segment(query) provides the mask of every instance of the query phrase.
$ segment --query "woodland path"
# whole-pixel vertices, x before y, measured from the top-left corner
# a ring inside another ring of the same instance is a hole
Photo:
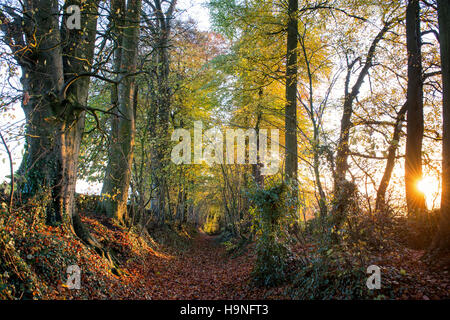
[[[193,236],[191,246],[183,251],[176,251],[170,254],[155,253],[148,256],[144,263],[135,264],[131,269],[136,276],[129,286],[137,289],[134,294],[122,294],[121,298],[131,299],[178,300],[236,300],[269,299],[285,299],[289,297],[284,296],[285,286],[270,289],[262,288],[257,288],[251,284],[251,274],[255,260],[254,249],[250,246],[235,258],[227,253],[224,245],[215,241],[217,237],[211,236],[199,231]],[[449,272],[444,270],[430,271],[420,259],[424,251],[402,248],[391,253],[381,254],[377,259],[381,266],[385,266],[383,284],[397,288],[395,298],[400,299],[448,299],[450,286]]]
[[[234,258],[227,254],[224,246],[214,241],[216,237],[200,232],[194,236],[192,246],[184,252],[177,253],[172,256],[152,261],[144,277],[147,281],[146,286],[151,293],[152,299],[226,299],[249,299],[261,297],[263,293],[249,285],[254,257],[247,252]]]

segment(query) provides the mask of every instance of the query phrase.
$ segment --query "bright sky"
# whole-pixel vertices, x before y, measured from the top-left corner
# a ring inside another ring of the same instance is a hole
[[[182,14],[183,18],[191,17],[193,20],[197,21],[197,27],[202,31],[207,31],[210,27],[209,14],[208,10],[204,5],[208,2],[205,0],[178,0],[178,6],[179,10],[186,10]]]

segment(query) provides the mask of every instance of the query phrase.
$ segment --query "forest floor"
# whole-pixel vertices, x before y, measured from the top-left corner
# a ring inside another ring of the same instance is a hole
[[[166,246],[163,250],[169,254],[149,254],[143,263],[136,263],[128,267],[137,277],[133,282],[138,287],[143,288],[147,299],[178,299],[185,300],[198,299],[203,300],[226,299],[288,299],[289,284],[274,288],[256,288],[252,282],[252,271],[256,257],[254,248],[254,244],[250,244],[241,251],[232,255],[226,248],[224,244],[219,242],[218,236],[209,236],[199,229],[188,235],[188,245],[183,249]],[[421,260],[424,251],[411,249],[400,246],[391,251],[380,253],[374,258],[381,267],[383,274],[383,285],[387,285],[394,289],[396,299],[416,299],[421,300],[450,298],[450,277],[449,270],[431,269]],[[303,252],[304,248],[299,245],[295,250],[299,253]],[[126,296],[119,297],[125,299],[138,297]],[[309,246],[310,250],[314,250],[314,246]]]
[[[104,219],[93,214],[88,214],[82,218],[97,239],[112,251],[119,260],[120,277],[108,271],[103,259],[99,262],[96,254],[86,257],[83,253],[79,263],[82,271],[80,290],[69,290],[63,281],[59,281],[59,285],[49,290],[43,299],[123,299],[206,300],[221,299],[225,300],[236,299],[287,299],[283,294],[284,287],[268,289],[255,287],[252,283],[251,273],[253,268],[255,257],[253,248],[254,244],[249,244],[244,250],[233,257],[227,250],[226,246],[218,241],[218,236],[211,236],[198,229],[191,227],[168,227],[154,231],[155,235],[138,238],[133,232],[128,232],[122,227],[111,224],[108,219]]]
[[[252,271],[256,257],[254,244],[249,244],[240,251],[231,253],[224,244],[219,242],[219,237],[208,235],[199,229],[171,228],[173,229],[155,231],[155,239],[167,239],[151,247],[140,246],[146,252],[141,259],[129,259],[122,265],[125,273],[108,293],[99,298],[130,299],[169,299],[189,300],[196,299],[205,300],[222,299],[245,300],[260,299],[288,299],[289,284],[273,288],[257,288],[252,283]],[[448,270],[432,270],[421,259],[424,252],[399,246],[392,250],[380,253],[372,258],[382,269],[382,285],[391,287],[396,299],[414,299],[421,300],[450,298],[450,275]],[[121,230],[117,229],[108,237],[118,239],[121,235]],[[305,251],[305,246],[298,245],[294,250],[299,254]],[[166,238],[169,234],[173,236],[176,230],[179,234],[174,238]],[[314,250],[314,245],[307,245],[308,250]],[[87,297],[96,299],[96,294]],[[295,266],[291,271],[295,272]]]
[[[168,226],[150,231],[150,234],[138,235],[140,233],[118,225],[110,220],[92,213],[83,215],[82,220],[88,226],[92,233],[117,259],[117,268],[119,272],[114,272],[107,260],[59,227],[51,227],[36,223],[28,223],[21,214],[13,217],[5,230],[14,240],[9,250],[15,250],[14,256],[8,253],[8,257],[15,257],[18,266],[27,272],[26,277],[33,280],[35,287],[32,292],[25,295],[29,298],[42,299],[181,299],[206,299],[236,299],[290,299],[289,291],[292,281],[287,281],[285,285],[269,289],[255,287],[252,282],[252,272],[255,261],[255,244],[251,243],[232,252],[217,236],[211,236],[191,226]],[[390,250],[382,251],[370,259],[382,269],[382,286],[389,286],[391,290],[387,299],[450,299],[450,270],[431,269],[420,259],[425,251],[413,250],[400,245]],[[81,290],[70,290],[67,286],[67,266],[77,264],[81,270]],[[317,250],[312,243],[293,248],[294,254],[301,257],[307,251],[313,252]],[[1,281],[14,281],[15,277],[8,271],[8,275],[2,274],[0,280],[0,297],[4,296],[9,287],[1,286]],[[295,277],[298,272],[298,264],[293,260],[289,265],[290,275]],[[12,295],[23,299],[24,293],[19,292],[15,294],[12,289]]]
[[[141,265],[139,271],[146,280],[146,286],[152,299],[183,299],[187,300],[196,299],[206,300],[217,299],[259,299],[263,298],[276,299],[283,298],[278,293],[281,289],[273,290],[258,289],[251,285],[251,273],[255,257],[249,250],[234,258],[227,254],[224,245],[217,242],[216,237],[207,235],[200,230],[192,239],[192,246],[185,251],[176,253],[166,259],[156,259],[150,258],[147,265]]]

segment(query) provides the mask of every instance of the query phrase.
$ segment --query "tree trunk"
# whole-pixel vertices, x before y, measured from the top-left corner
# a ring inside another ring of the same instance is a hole
[[[254,180],[258,187],[263,188],[264,186],[264,177],[261,173],[261,168],[262,164],[261,161],[261,157],[259,154],[259,145],[260,141],[259,137],[261,121],[262,121],[262,115],[261,106],[262,105],[258,104],[257,111],[255,128],[256,138],[257,139],[256,144],[258,149],[257,158],[257,162],[256,164],[252,164],[252,175]],[[263,95],[263,90],[264,89],[260,88],[258,96],[261,104],[261,102]]]
[[[376,205],[376,211],[381,211],[385,206],[385,199],[386,193],[392,174],[395,165],[396,155],[399,146],[400,140],[400,136],[402,125],[406,112],[407,108],[407,104],[404,104],[397,116],[393,135],[392,140],[389,146],[388,151],[387,161],[384,173],[379,185],[377,192]]]
[[[318,201],[320,213],[320,218],[323,219],[327,216],[328,210],[326,202],[326,196],[322,184],[320,176],[320,119],[316,118],[315,114],[314,105],[313,75],[311,68],[310,59],[306,51],[305,40],[303,35],[300,39],[301,47],[306,66],[309,85],[309,97],[308,101],[309,107],[309,114],[313,129],[313,138],[311,142],[312,149],[313,155],[313,170],[315,178],[316,185],[319,196]]]
[[[298,198],[297,185],[298,157],[297,144],[297,95],[298,73],[297,58],[298,36],[298,0],[288,0],[288,7],[287,42],[287,54],[286,58],[287,62],[286,69],[286,95],[285,118],[285,177],[287,182],[292,185],[293,189],[291,195],[292,200],[295,204]]]
[[[422,177],[422,142],[424,130],[423,113],[423,85],[421,47],[422,43],[421,39],[420,22],[420,0],[409,0],[406,15],[406,27],[408,60],[408,77],[407,100],[407,132],[405,160],[405,175],[406,197],[408,209],[408,214],[412,214],[417,213],[425,209],[425,201],[424,196],[417,188],[417,183]]]
[[[349,87],[351,74],[354,66],[360,59],[358,58],[349,64],[345,85],[345,93],[343,109],[343,114],[341,120],[340,136],[337,149],[336,162],[336,167],[334,187],[335,191],[339,190],[341,184],[345,184],[346,180],[346,175],[349,167],[348,164],[349,149],[350,131],[353,126],[351,119],[353,114],[353,104],[359,93],[361,87],[371,68],[377,46],[391,26],[393,22],[385,22],[384,26],[373,40],[366,56],[366,60],[360,72],[356,81],[350,91]]]
[[[318,129],[315,125],[314,131],[313,146],[313,167],[316,184],[319,195],[318,204],[319,202],[320,218],[324,220],[327,215],[328,210],[326,200],[326,196],[322,184],[320,176],[320,166],[319,149],[318,151],[319,143],[319,134]]]
[[[433,242],[432,247],[433,251],[440,251],[444,252],[450,250],[450,3],[446,0],[438,0],[438,12],[440,41],[441,61],[443,88],[443,153],[442,176],[442,192],[439,230]]]
[[[114,70],[116,74],[116,81],[120,81],[120,74],[122,51],[123,36],[122,32],[124,28],[124,16],[126,12],[126,0],[111,0],[110,6],[109,25],[110,33],[114,42],[113,60]],[[111,93],[112,114],[109,120],[110,129],[109,134],[109,141],[111,145],[118,143],[119,135],[119,125],[120,115],[118,107],[118,88],[117,84],[112,84],[110,93]],[[113,168],[113,163],[109,161],[105,171],[105,177],[111,177]],[[102,190],[101,194],[104,196],[110,192],[109,185],[103,184]],[[114,158],[114,152],[117,152],[116,148],[111,147],[108,151],[108,159]],[[106,211],[106,203],[104,207],[103,202],[101,200],[98,207],[100,211]]]
[[[349,167],[348,162],[349,150],[350,131],[353,127],[352,121],[353,109],[353,104],[358,95],[362,85],[369,72],[373,62],[378,45],[392,25],[392,22],[385,22],[384,26],[373,40],[366,56],[366,59],[355,83],[350,91],[350,80],[353,68],[360,59],[356,59],[348,65],[348,70],[345,83],[345,95],[344,100],[343,113],[341,121],[340,136],[337,148],[336,163],[336,168],[334,178],[334,202],[332,211],[334,222],[336,226],[340,225],[346,214],[348,202],[347,200],[352,198],[355,192],[356,187],[352,183],[347,181],[346,177]]]
[[[11,43],[15,48],[28,46],[30,50],[26,54],[16,57],[23,73],[21,80],[25,94],[22,105],[26,119],[26,149],[20,172],[26,177],[26,181],[20,188],[25,197],[31,197],[42,192],[50,192],[50,198],[47,205],[47,222],[51,224],[63,222],[66,218],[69,222],[77,218],[74,204],[78,155],[84,124],[84,107],[87,102],[89,82],[89,77],[73,77],[79,73],[86,72],[92,61],[96,28],[97,1],[90,1],[81,5],[81,1],[72,1],[65,5],[78,4],[83,13],[92,12],[89,19],[84,19],[82,28],[86,28],[84,33],[79,30],[67,30],[64,22],[60,30],[58,17],[59,13],[58,2],[51,0],[35,0],[24,3],[24,11],[32,14],[23,15],[20,21],[22,25],[32,26],[36,28],[34,32],[24,27]],[[81,42],[86,42],[86,46],[76,46]],[[31,46],[36,42],[38,46]]]
[[[121,76],[118,88],[117,108],[120,115],[117,131],[118,130],[117,142],[111,144],[110,156],[108,164],[108,171],[109,175],[105,176],[102,192],[102,201],[101,206],[108,216],[115,218],[120,222],[125,223],[127,212],[128,190],[130,185],[135,132],[135,125],[134,108],[136,95],[135,94],[135,78],[133,75],[136,71],[139,35],[141,0],[130,0],[127,4],[127,8],[122,37],[120,67]]]
[[[87,102],[90,79],[88,73],[92,65],[97,24],[98,0],[84,1],[66,1],[63,8],[64,13],[69,5],[78,5],[84,18],[80,29],[67,29],[65,15],[60,26],[58,0],[32,0],[24,2],[22,16],[12,13],[13,21],[6,20],[4,13],[0,12],[0,18],[3,22],[6,40],[22,70],[21,82],[25,93],[22,104],[26,119],[25,152],[19,173],[24,176],[26,181],[19,186],[24,198],[45,197],[46,219],[48,224],[58,224],[63,222],[85,242],[96,246],[100,245],[84,227],[78,214],[75,209],[75,192],[80,145],[84,127],[85,110]]]
[[[154,184],[156,192],[156,199],[152,202],[156,208],[159,223],[163,223],[166,218],[169,205],[170,207],[169,195],[167,191],[168,186],[168,182],[166,178],[166,171],[169,164],[169,151],[170,138],[168,134],[168,129],[170,125],[170,115],[172,95],[169,76],[170,72],[170,61],[169,56],[170,38],[173,21],[173,14],[177,1],[173,0],[167,1],[169,7],[164,11],[161,0],[153,0],[155,20],[155,36],[157,40],[155,51],[156,77],[156,87],[153,93],[153,101],[156,109],[154,114],[157,120],[151,119],[153,126],[151,141],[153,141],[152,160],[151,171],[152,169],[152,183]]]
[[[23,161],[24,174],[28,180],[22,188],[24,194],[31,197],[41,192],[52,192],[47,208],[47,222],[54,223],[62,221],[62,201],[64,197],[61,193],[61,186],[59,182],[63,180],[63,150],[62,146],[65,122],[64,115],[58,113],[62,109],[60,95],[64,86],[64,75],[61,43],[61,35],[56,14],[59,6],[53,1],[46,1],[36,1],[27,4],[26,10],[33,9],[36,5],[42,6],[33,16],[36,22],[36,38],[41,40],[32,55],[33,61],[18,60],[23,69],[22,84],[24,90],[30,98],[27,102],[25,98],[22,107],[27,121],[26,128],[27,137],[26,144],[26,150]],[[25,16],[24,20],[32,20]],[[54,48],[51,50],[44,50],[47,48]]]

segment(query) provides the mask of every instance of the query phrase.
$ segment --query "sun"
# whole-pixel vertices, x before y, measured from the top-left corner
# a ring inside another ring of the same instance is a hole
[[[424,178],[418,181],[417,184],[417,189],[426,196],[429,196],[436,192],[436,191],[438,188],[438,183],[436,180],[429,177],[424,177]]]

